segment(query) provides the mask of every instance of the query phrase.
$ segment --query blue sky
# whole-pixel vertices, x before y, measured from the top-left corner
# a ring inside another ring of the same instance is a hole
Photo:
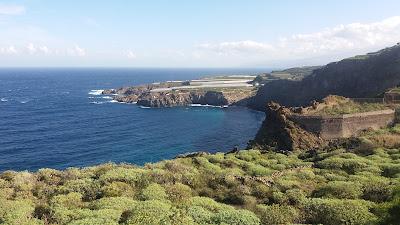
[[[209,0],[187,1],[182,0],[112,1],[85,1],[18,0],[14,1],[0,1],[0,67],[39,66],[92,66],[115,67],[283,67],[322,64],[345,57],[376,50],[400,42],[400,2],[396,0],[383,0],[379,1],[367,0],[307,0],[297,1],[283,0],[279,1],[257,0],[244,1],[234,0]]]

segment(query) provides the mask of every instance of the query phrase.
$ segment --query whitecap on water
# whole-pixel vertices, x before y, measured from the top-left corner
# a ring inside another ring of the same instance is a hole
[[[103,96],[105,97],[101,97],[104,99],[114,99],[110,96]]]
[[[221,108],[228,108],[228,105],[219,106],[206,104],[207,105],[197,104],[192,104],[189,106],[194,107],[206,107]]]
[[[90,90],[88,94],[91,95],[102,95],[102,92],[105,90],[95,89],[94,90]]]
[[[90,104],[104,104],[106,102],[99,102],[93,101],[95,102],[90,102]]]
[[[31,101],[33,99],[25,98],[18,98],[16,99],[19,103],[24,104],[25,104]]]
[[[1,98],[0,101],[3,102],[7,102],[9,100],[5,98]]]

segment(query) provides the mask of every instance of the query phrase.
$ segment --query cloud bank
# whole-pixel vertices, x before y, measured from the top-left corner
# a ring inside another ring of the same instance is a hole
[[[395,16],[378,22],[370,23],[354,23],[327,28],[317,32],[305,34],[297,34],[287,37],[280,38],[275,41],[270,43],[251,40],[237,41],[229,41],[217,43],[203,43],[197,46],[198,50],[203,51],[203,55],[208,54],[213,54],[222,57],[230,58],[233,62],[236,56],[242,58],[246,57],[255,60],[291,60],[309,57],[321,57],[330,55],[353,54],[356,52],[368,51],[376,48],[380,48],[393,45],[400,41],[400,16]]]

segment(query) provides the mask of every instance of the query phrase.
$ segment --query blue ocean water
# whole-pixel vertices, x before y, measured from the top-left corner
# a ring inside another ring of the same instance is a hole
[[[211,152],[231,150],[235,145],[242,147],[255,135],[264,117],[263,113],[240,107],[219,108],[199,107],[189,107],[154,109],[145,109],[135,105],[114,103],[107,99],[95,94],[95,90],[160,81],[193,79],[208,75],[226,74],[254,73],[258,70],[216,69],[87,69],[50,69],[0,69],[0,171],[9,170],[36,170],[43,167],[61,169],[69,167],[82,167],[108,162],[125,162],[139,164],[173,158],[177,154],[195,151],[207,151]]]

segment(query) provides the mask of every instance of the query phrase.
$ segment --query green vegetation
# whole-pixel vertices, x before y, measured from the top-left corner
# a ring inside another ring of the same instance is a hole
[[[400,87],[396,87],[392,89],[390,89],[390,92],[395,93],[400,93]]]
[[[329,105],[319,110],[312,113],[314,115],[340,115],[347,114],[360,113],[374,111],[389,109],[390,108],[386,105],[381,103],[358,103],[350,100],[350,101],[345,102],[341,102],[337,104],[333,105]]]
[[[81,169],[71,168],[61,171],[50,169],[42,169],[34,173],[6,171],[0,174],[0,224],[104,224],[108,225],[125,224],[250,224],[353,224],[400,224],[400,124],[394,127],[364,134],[359,140],[361,144],[354,148],[346,150],[339,147],[315,153],[302,152],[292,153],[287,155],[273,152],[262,152],[255,150],[247,150],[226,154],[221,153],[163,161],[141,167],[124,164],[105,164]]]

